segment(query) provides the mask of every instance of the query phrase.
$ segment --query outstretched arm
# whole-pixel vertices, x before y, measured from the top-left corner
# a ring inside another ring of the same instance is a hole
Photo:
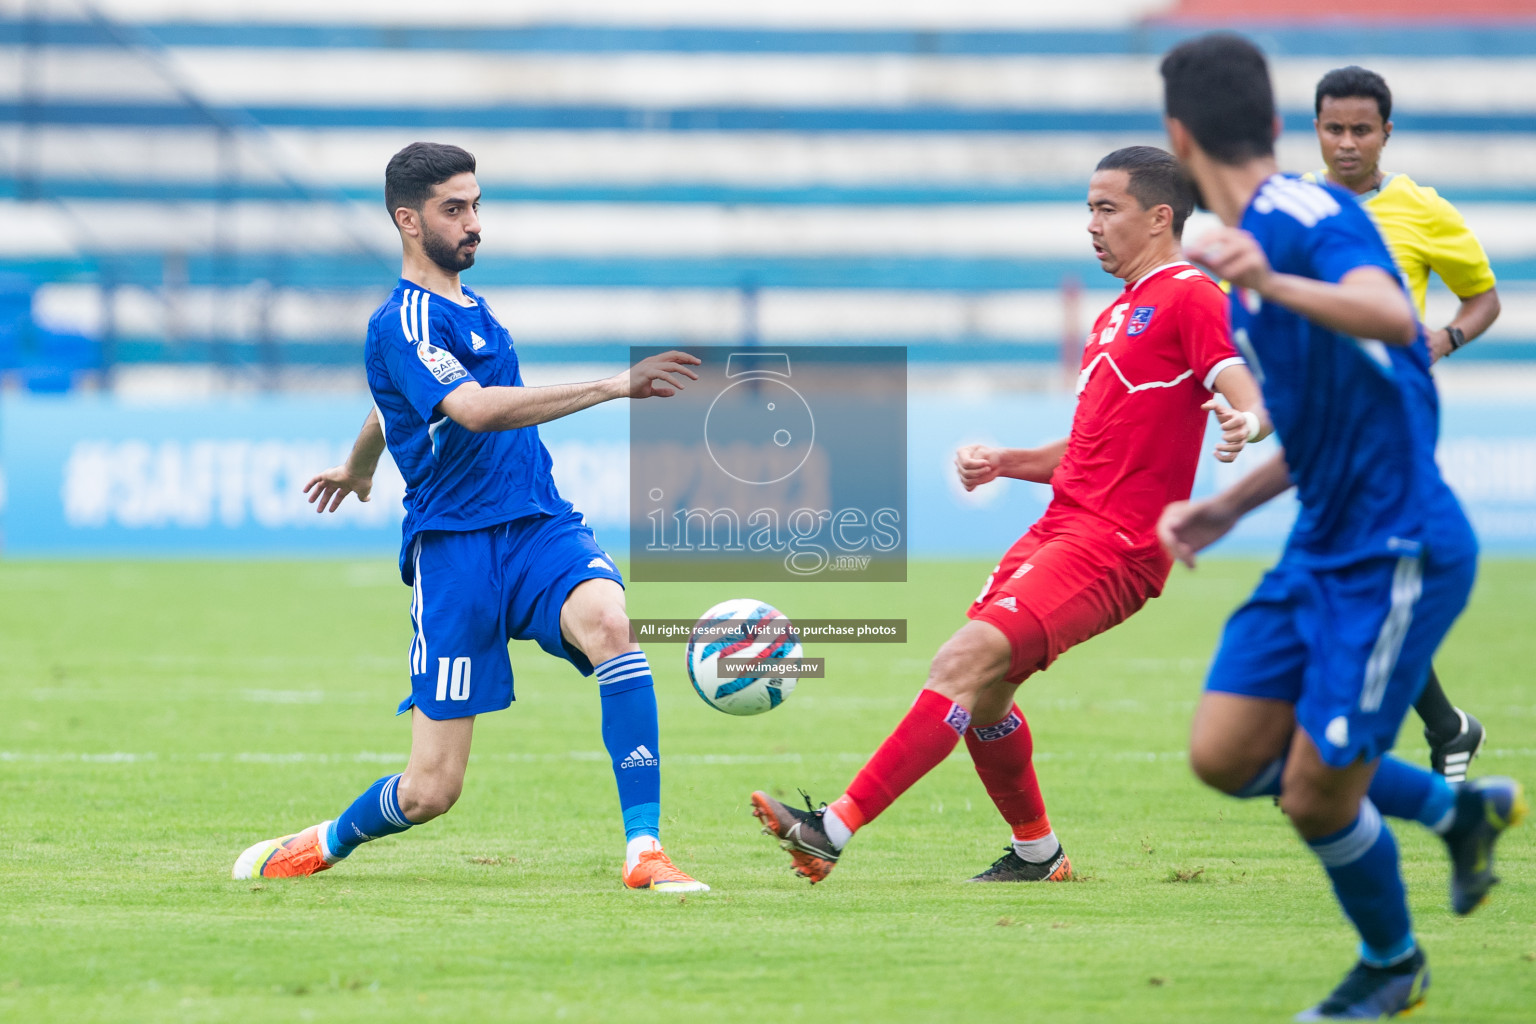
[[[970,491],[999,477],[1018,479],[1041,483],[1049,483],[1066,450],[1068,440],[1064,438],[1038,448],[1028,449],[1001,448],[983,445],[970,445],[957,449],[955,463],[959,477],[966,490]]]
[[[595,381],[539,387],[482,387],[472,380],[467,380],[441,400],[437,408],[445,415],[472,432],[507,430],[548,422],[603,402],[619,398],[670,397],[685,388],[684,379],[699,379],[691,367],[701,362],[697,357],[678,351],[670,351],[646,359],[613,377]]]
[[[1168,553],[1193,569],[1196,554],[1229,532],[1244,515],[1286,491],[1293,485],[1282,450],[1224,492],[1196,502],[1184,501],[1171,503],[1164,509],[1157,526],[1159,538]]]
[[[310,503],[315,504],[317,513],[336,511],[348,493],[355,493],[361,502],[370,501],[372,478],[386,443],[376,406],[369,413],[345,463],[316,475],[303,487]]]
[[[1337,283],[1275,272],[1253,235],[1238,228],[1223,227],[1210,232],[1188,251],[1191,258],[1211,269],[1212,274],[1255,292],[1265,300],[1279,304],[1323,327],[1354,337],[1379,340],[1392,345],[1409,345],[1417,338],[1418,320],[1400,283],[1383,268],[1372,265],[1360,266],[1344,274]]]

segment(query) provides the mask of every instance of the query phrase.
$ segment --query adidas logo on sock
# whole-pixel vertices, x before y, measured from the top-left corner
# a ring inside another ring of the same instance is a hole
[[[651,766],[659,766],[659,759],[643,744],[634,749],[619,765],[620,770],[634,767]]]

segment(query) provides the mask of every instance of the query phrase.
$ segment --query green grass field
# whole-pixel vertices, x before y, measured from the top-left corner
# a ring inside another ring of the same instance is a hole
[[[1083,879],[1071,884],[1007,888],[961,884],[1002,852],[1007,833],[961,751],[865,831],[828,882],[809,888],[746,810],[752,788],[833,798],[910,704],[930,656],[981,583],[986,565],[914,565],[908,585],[747,586],[635,585],[629,599],[634,616],[690,616],[740,589],[804,617],[907,617],[909,644],[822,646],[829,678],[805,682],[785,707],[755,719],[731,719],[703,705],[685,681],[681,645],[652,646],[662,713],[665,840],[678,863],[715,886],[707,896],[660,897],[621,888],[618,807],[599,734],[595,685],[526,644],[513,645],[520,701],[480,722],[465,795],[451,815],[407,835],[367,846],[340,868],[310,879],[256,884],[228,880],[231,861],[249,842],[331,817],[376,776],[402,767],[409,733],[392,708],[403,694],[409,594],[383,559],[375,563],[0,563],[0,1021],[744,1021],[748,1020],[1282,1022],[1329,991],[1354,958],[1354,942],[1315,863],[1268,801],[1232,802],[1197,786],[1182,759],[1188,721],[1220,623],[1255,580],[1258,564],[1216,561],[1174,576],[1167,594],[1125,625],[1073,652],[1022,690],[1052,818]],[[1536,828],[1520,828],[1501,847],[1504,883],[1473,917],[1458,920],[1447,908],[1444,852],[1421,828],[1398,827],[1416,922],[1436,976],[1421,1022],[1531,1021],[1536,990]],[[1453,697],[1482,716],[1493,738],[1473,770],[1536,779],[1536,707],[1529,687],[1536,564],[1492,561],[1439,663]],[[1425,749],[1410,722],[1401,748],[1422,763]]]

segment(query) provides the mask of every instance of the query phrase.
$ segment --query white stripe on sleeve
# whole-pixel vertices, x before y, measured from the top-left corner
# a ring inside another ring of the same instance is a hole
[[[416,340],[412,331],[409,312],[414,292],[408,292],[402,301],[400,307],[400,314],[402,330],[407,340],[412,342]]]
[[[1238,355],[1221,360],[1214,364],[1207,374],[1203,383],[1206,391],[1214,391],[1216,379],[1225,368],[1235,365],[1246,365],[1246,361]]]

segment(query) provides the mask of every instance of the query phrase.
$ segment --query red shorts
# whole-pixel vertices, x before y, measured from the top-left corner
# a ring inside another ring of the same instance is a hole
[[[968,617],[993,624],[1007,636],[1014,652],[1006,680],[1014,683],[1047,666],[1068,649],[1120,623],[1160,593],[1172,563],[1161,550],[1130,547],[1123,536],[1097,517],[1064,517],[1047,515],[1008,550],[968,612]],[[1039,658],[1041,632],[1044,636],[1045,657]]]

